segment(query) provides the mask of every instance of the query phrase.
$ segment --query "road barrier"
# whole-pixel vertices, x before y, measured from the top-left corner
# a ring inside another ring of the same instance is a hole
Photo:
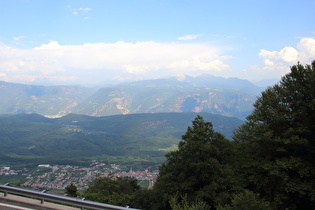
[[[101,203],[70,197],[63,196],[59,195],[49,194],[42,192],[31,190],[25,189],[9,186],[8,182],[7,184],[3,185],[0,185],[0,192],[3,192],[5,197],[9,194],[11,194],[23,196],[31,198],[40,199],[43,205],[44,201],[48,201],[60,204],[74,206],[74,207],[78,207],[82,209],[86,208],[90,209],[99,210],[126,210],[126,209],[130,210],[133,208],[117,206],[108,204]]]

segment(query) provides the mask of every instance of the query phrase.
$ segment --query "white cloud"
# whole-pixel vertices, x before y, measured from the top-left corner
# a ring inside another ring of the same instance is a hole
[[[278,60],[283,61],[289,63],[294,63],[298,61],[299,57],[299,53],[295,48],[291,47],[285,47],[279,51],[273,51],[261,50],[259,54],[260,57],[268,58],[269,59]],[[272,60],[268,60],[270,61]]]
[[[185,40],[183,41],[188,40],[192,40],[197,38],[202,35],[194,34],[190,34],[192,35],[186,35],[182,37],[178,37],[178,40]]]
[[[265,65],[268,66],[274,66],[274,62],[268,59],[265,59],[264,62]]]
[[[274,60],[275,61],[284,62],[289,64],[296,63],[299,61],[302,62],[308,62],[315,57],[315,39],[313,38],[301,38],[301,39],[297,45],[296,48],[289,46],[285,47],[279,51],[270,51],[262,49],[259,54],[260,57]]]
[[[14,37],[13,40],[15,41],[19,41],[24,38],[26,37],[22,35],[20,36]]]
[[[220,71],[224,70],[228,68],[228,65],[223,63],[224,57],[222,57],[206,54],[198,54],[198,55],[185,59],[173,62],[169,66],[170,69],[179,70],[179,69],[183,70],[187,69],[191,69],[191,71]]]
[[[290,70],[289,66],[293,65],[299,62],[302,64],[309,64],[315,57],[315,38],[301,38],[296,47],[287,46],[282,49],[278,51],[270,51],[263,49],[259,52],[259,56],[264,59],[265,66],[261,68],[255,68],[261,71],[269,71],[274,72],[275,75],[282,76]]]
[[[314,59],[315,57],[315,39],[311,38],[302,38],[300,42],[298,43],[297,47],[300,51],[300,56],[301,62],[305,62],[309,61],[310,58]]]
[[[91,11],[93,9],[91,8],[80,8],[77,10],[84,11]]]
[[[90,13],[88,12],[92,11],[92,8],[71,8],[70,6],[66,6],[72,10],[72,14],[77,15],[84,13],[85,14]],[[84,19],[89,19],[89,17],[84,17]]]
[[[229,66],[223,62],[229,57],[219,55],[219,49],[209,46],[201,44],[190,44],[168,43],[147,42],[125,43],[127,42],[105,43],[88,43],[81,45],[61,45],[56,41],[50,41],[50,42],[31,49],[25,50],[10,47],[0,44],[0,72],[4,72],[6,80],[11,81],[20,80],[22,75],[28,81],[43,79],[60,80],[88,80],[93,78],[101,81],[104,78],[118,78],[161,77],[176,75],[180,73],[194,75],[204,72],[219,71],[226,70]]]
[[[147,73],[145,72],[149,71],[148,67],[147,66],[135,65],[129,64],[125,64],[127,65],[123,65],[122,68],[123,70],[124,68],[124,71],[129,73],[136,74]]]

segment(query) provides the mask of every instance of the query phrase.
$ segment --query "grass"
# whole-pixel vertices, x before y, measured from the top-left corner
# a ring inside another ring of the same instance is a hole
[[[26,176],[20,175],[0,175],[0,183],[3,184],[9,183],[14,186],[20,186],[18,185],[22,184],[27,181]]]
[[[149,180],[138,180],[138,185],[143,189],[148,189],[149,185]]]

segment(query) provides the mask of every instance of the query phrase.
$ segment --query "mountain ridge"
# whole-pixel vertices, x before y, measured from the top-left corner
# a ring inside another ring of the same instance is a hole
[[[246,80],[235,78],[225,78],[208,75],[203,75],[196,77],[184,75],[179,76],[170,78],[138,81],[123,83],[98,88],[94,87],[55,85],[57,86],[30,85],[4,82],[0,80],[0,98],[4,99],[0,106],[0,114],[35,113],[51,117],[61,117],[67,114],[72,113],[83,114],[93,116],[103,116],[121,114],[144,113],[169,112],[206,112],[237,117],[243,119],[252,111],[252,104],[263,89]]]

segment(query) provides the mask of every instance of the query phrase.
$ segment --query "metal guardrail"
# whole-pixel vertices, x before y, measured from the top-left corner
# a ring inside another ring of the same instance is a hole
[[[40,199],[42,204],[45,200],[46,201],[54,202],[60,204],[68,205],[81,208],[82,209],[86,208],[90,209],[99,210],[126,210],[126,209],[130,210],[133,208],[123,207],[108,204],[100,203],[86,200],[82,200],[77,198],[69,197],[59,195],[49,194],[42,192],[35,191],[9,186],[6,184],[4,185],[0,185],[0,192],[3,192],[6,197],[8,193],[9,194],[19,195],[32,198]]]

